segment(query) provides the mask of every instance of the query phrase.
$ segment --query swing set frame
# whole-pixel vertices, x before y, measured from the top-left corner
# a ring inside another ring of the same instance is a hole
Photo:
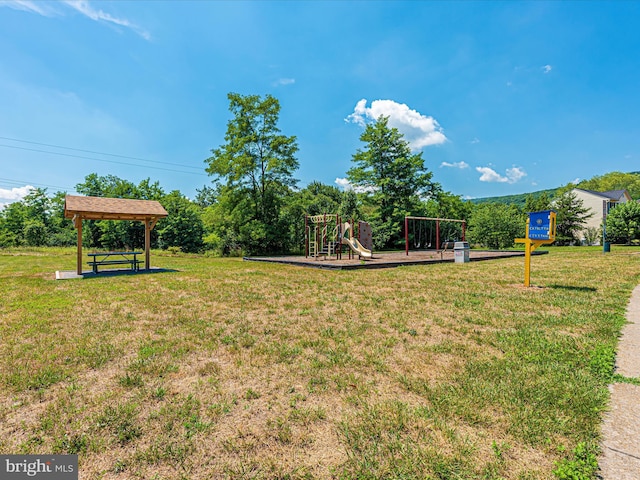
[[[436,229],[436,251],[440,250],[440,222],[453,222],[462,224],[462,241],[465,241],[466,229],[466,220],[455,219],[439,218],[426,217],[412,216],[405,216],[404,226],[405,236],[405,252],[408,257],[409,253],[409,220],[414,220],[435,221]]]

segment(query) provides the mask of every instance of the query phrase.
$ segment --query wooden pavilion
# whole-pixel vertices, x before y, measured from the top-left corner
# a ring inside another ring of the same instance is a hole
[[[158,201],[84,196],[78,196],[66,195],[65,200],[64,216],[72,219],[77,230],[77,274],[82,276],[82,220],[119,220],[140,221],[145,224],[145,269],[150,270],[150,243],[151,231],[160,219],[168,216],[167,212]]]

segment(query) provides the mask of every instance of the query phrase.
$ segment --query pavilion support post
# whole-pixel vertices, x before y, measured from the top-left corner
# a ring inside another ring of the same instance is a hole
[[[151,219],[146,219],[145,222],[145,270],[150,270],[150,240],[152,225],[151,227],[152,221]]]
[[[75,226],[77,230],[77,275],[82,275],[82,219],[79,215],[75,215],[73,219]]]

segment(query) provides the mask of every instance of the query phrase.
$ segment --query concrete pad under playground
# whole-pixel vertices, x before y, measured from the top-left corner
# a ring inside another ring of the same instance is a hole
[[[640,480],[640,386],[623,383],[616,383],[609,386],[611,394],[610,410],[605,416],[602,433],[602,454],[599,462],[600,470],[600,478],[604,480]],[[628,324],[623,328],[616,358],[616,372],[627,377],[640,377],[640,284],[633,291],[627,310],[627,318]]]

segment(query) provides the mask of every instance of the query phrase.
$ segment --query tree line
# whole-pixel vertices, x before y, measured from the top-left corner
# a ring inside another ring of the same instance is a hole
[[[283,135],[278,128],[280,105],[275,97],[230,93],[228,97],[231,114],[223,144],[211,151],[206,170],[212,178],[211,184],[198,189],[194,200],[177,191],[165,192],[159,183],[146,179],[138,184],[113,176],[88,175],[75,188],[82,195],[153,200],[159,201],[169,214],[152,232],[152,247],[190,252],[211,252],[217,255],[299,253],[303,250],[305,214],[339,213],[343,218],[368,221],[372,225],[375,250],[404,248],[404,216],[466,219],[470,243],[489,248],[512,247],[515,238],[524,236],[526,212],[553,209],[557,211],[557,244],[576,244],[590,214],[572,192],[573,184],[560,188],[554,199],[546,194],[528,196],[524,205],[493,203],[474,204],[442,189],[425,166],[422,152],[412,153],[409,143],[397,129],[389,126],[388,118],[382,116],[366,126],[360,138],[364,145],[354,153],[347,177],[353,188],[342,191],[334,186],[313,182],[300,189],[294,176],[298,166],[296,137]],[[11,203],[0,212],[0,246],[71,246],[77,241],[71,220],[64,218],[64,192],[48,197],[46,189],[32,189],[22,201]],[[83,230],[83,244],[87,247],[111,249],[140,248],[144,243],[144,227],[140,222],[88,221]],[[640,237],[640,203],[630,202],[613,209],[607,220],[606,232],[610,240],[628,243]],[[633,195],[640,194],[640,175],[614,172],[591,180],[583,188],[595,190],[628,189]],[[587,241],[597,239],[599,232],[586,232]]]

